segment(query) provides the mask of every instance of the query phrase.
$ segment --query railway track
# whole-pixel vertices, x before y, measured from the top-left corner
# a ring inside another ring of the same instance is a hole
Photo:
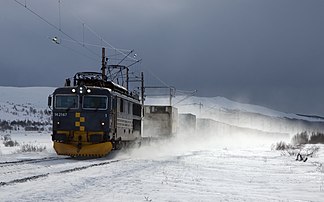
[[[28,164],[39,163],[48,161],[52,161],[65,159],[69,159],[71,157],[64,157],[66,158],[58,157],[43,157],[45,158],[29,159],[25,159],[16,161],[12,161],[0,162],[0,168],[12,166],[15,166],[23,164]]]
[[[113,163],[119,162],[127,159],[122,159],[124,160],[112,160],[96,163],[92,163],[87,165],[72,167],[73,168],[64,169],[56,171],[43,173],[41,174],[33,175],[26,177],[17,178],[12,180],[6,181],[0,181],[0,187],[5,186],[11,185],[19,183],[22,183],[39,179],[40,178],[45,178],[51,175],[57,175],[74,172],[90,168],[95,167],[107,165]]]

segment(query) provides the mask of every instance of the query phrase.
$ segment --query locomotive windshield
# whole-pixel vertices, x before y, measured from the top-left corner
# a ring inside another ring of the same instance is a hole
[[[107,102],[108,100],[106,96],[84,96],[83,99],[83,108],[86,109],[103,110],[107,109]]]
[[[74,109],[78,108],[78,96],[76,95],[56,95],[55,100],[56,100],[55,104],[55,108],[60,109]]]

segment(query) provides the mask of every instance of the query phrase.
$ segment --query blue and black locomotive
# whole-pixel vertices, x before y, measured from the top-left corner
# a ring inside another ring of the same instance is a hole
[[[140,139],[141,135],[141,116],[142,106],[138,94],[129,93],[128,89],[113,82],[107,80],[106,76],[100,73],[94,72],[80,72],[75,75],[72,82],[68,79],[64,87],[57,88],[49,98],[49,104],[52,108],[53,116],[53,130],[52,139],[54,143],[54,148],[58,155],[81,156],[104,156],[114,149],[119,149],[122,145],[133,142]]]

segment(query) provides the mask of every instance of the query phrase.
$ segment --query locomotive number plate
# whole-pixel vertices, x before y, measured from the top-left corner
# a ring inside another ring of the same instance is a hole
[[[67,116],[67,113],[54,113],[54,116],[59,117],[63,117]]]

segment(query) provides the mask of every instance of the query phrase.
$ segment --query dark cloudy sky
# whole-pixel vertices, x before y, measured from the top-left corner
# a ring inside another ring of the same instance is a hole
[[[75,39],[82,42],[84,33],[86,43],[104,45],[88,28],[83,30],[82,21],[116,48],[134,49],[143,62],[133,70],[145,70],[146,84],[161,85],[149,71],[168,84],[184,90],[196,89],[199,96],[222,96],[247,103],[262,105],[286,112],[324,115],[324,1],[320,0],[94,0],[90,1],[80,0],[61,0],[60,7],[61,18],[59,18],[59,7],[58,0],[26,0],[27,7],[34,11]],[[88,47],[92,52],[74,43],[68,41],[69,38],[28,11],[13,0],[1,0],[0,5],[0,86],[61,86],[65,78],[72,76],[78,71],[98,71],[100,64],[100,47]],[[62,39],[60,46],[53,44],[49,38],[56,36]],[[110,55],[115,52],[108,49]],[[20,0],[24,5],[25,0]]]

